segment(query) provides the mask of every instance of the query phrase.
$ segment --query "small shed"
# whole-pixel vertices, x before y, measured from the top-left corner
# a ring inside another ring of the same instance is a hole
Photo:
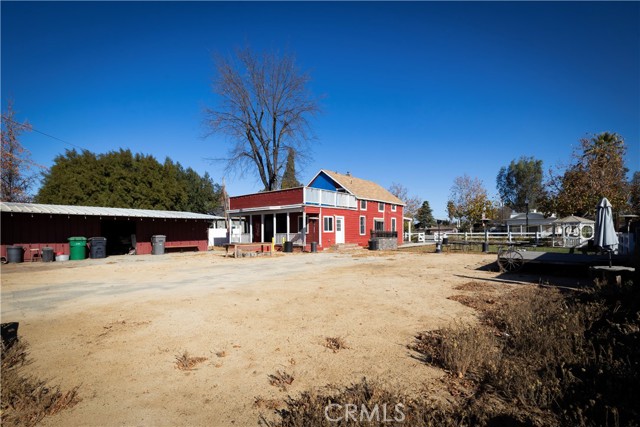
[[[594,231],[595,221],[577,216],[572,215],[557,220],[553,222],[554,228],[555,228],[554,233],[556,237],[554,240],[554,246],[573,247],[578,247],[582,246],[593,237]]]
[[[52,247],[55,252],[69,254],[68,238],[76,236],[88,237],[106,237],[107,255],[113,255],[130,253],[134,248],[136,254],[150,254],[152,250],[151,236],[156,235],[166,235],[165,248],[178,247],[205,251],[209,248],[207,232],[212,221],[219,217],[199,213],[138,209],[22,203],[0,202],[0,209],[2,226],[0,234],[0,256],[6,257],[6,247],[12,245],[21,245],[25,250]]]

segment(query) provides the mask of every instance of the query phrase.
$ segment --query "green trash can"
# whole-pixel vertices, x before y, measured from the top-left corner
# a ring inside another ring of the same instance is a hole
[[[86,249],[87,239],[84,237],[68,237],[70,248],[70,253],[69,260],[82,260],[86,258]]]

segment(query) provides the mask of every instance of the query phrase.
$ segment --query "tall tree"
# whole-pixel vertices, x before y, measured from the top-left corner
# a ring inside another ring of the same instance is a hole
[[[482,183],[478,178],[472,178],[465,174],[465,175],[455,178],[454,183],[451,189],[450,199],[447,206],[450,215],[461,220],[461,224],[466,227],[472,229],[474,224],[479,222],[483,217],[490,218],[493,216],[493,205],[488,197],[487,192]]]
[[[550,213],[554,212],[561,216],[574,215],[594,217],[597,203],[606,196],[612,204],[615,211],[626,209],[629,193],[628,184],[626,179],[627,169],[624,162],[624,157],[626,150],[623,137],[615,133],[604,132],[589,138],[580,139],[580,147],[572,154],[573,162],[562,175],[552,173],[547,186],[547,194],[544,205],[544,210]]]
[[[390,193],[397,197],[405,203],[404,212],[405,217],[415,218],[416,215],[422,203],[422,201],[419,197],[415,196],[409,196],[409,192],[407,188],[401,184],[393,182],[388,189]]]
[[[287,158],[285,169],[282,179],[281,188],[283,189],[299,187],[302,185],[298,180],[296,176],[295,161],[295,152],[293,148],[289,148]]]
[[[418,227],[422,228],[431,226],[436,223],[434,218],[432,210],[428,201],[424,201],[421,206],[418,210],[415,218],[418,222]]]
[[[44,203],[150,209],[186,211],[205,213],[212,213],[219,205],[219,188],[206,172],[202,177],[191,168],[184,169],[181,165],[167,158],[162,165],[154,157],[121,149],[98,155],[85,150],[81,153],[71,150],[55,158],[54,164],[48,172],[44,174],[43,184],[36,198],[37,202]]]
[[[630,196],[629,205],[631,213],[638,215],[640,215],[640,171],[635,171],[629,184],[630,192]]]
[[[23,132],[31,130],[31,125],[26,121],[21,123],[16,120],[13,105],[13,101],[8,101],[6,110],[2,114],[1,143],[1,178],[0,199],[4,201],[15,202],[25,202],[30,200],[29,190],[35,179],[32,169],[35,164],[31,159],[29,151],[25,149],[19,141],[19,137]]]
[[[233,143],[227,163],[227,170],[239,170],[243,172],[252,169],[258,176],[267,191],[278,189],[284,164],[284,153],[290,148],[301,155],[309,149],[310,131],[309,119],[319,111],[318,102],[309,91],[310,76],[297,67],[294,56],[290,54],[279,55],[275,53],[266,53],[259,55],[247,49],[237,51],[235,60],[216,57],[217,77],[214,81],[213,90],[221,99],[220,105],[215,109],[206,109],[207,122],[211,133],[224,133],[232,139]]]
[[[512,160],[508,167],[502,167],[497,176],[497,189],[503,204],[516,211],[523,212],[527,206],[532,209],[538,207],[538,201],[542,198],[543,192],[543,186],[542,182],[543,178],[542,161],[529,157],[522,156],[518,161]]]

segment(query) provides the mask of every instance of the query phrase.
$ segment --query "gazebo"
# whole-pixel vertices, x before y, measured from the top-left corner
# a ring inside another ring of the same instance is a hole
[[[593,237],[595,221],[581,217],[571,215],[557,220],[553,222],[555,228],[554,233],[557,237],[553,242],[554,246],[573,247],[578,247],[583,245]]]

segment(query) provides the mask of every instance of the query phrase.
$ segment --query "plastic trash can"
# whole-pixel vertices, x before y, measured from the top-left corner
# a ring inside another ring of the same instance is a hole
[[[93,237],[88,239],[90,248],[90,258],[94,259],[99,258],[106,258],[106,243],[107,239],[104,237]]]
[[[45,262],[53,262],[54,260],[54,249],[50,247],[43,247],[42,250],[42,261]]]
[[[316,253],[317,251],[317,242],[311,242],[310,247],[312,253]]]
[[[283,252],[288,253],[292,253],[293,251],[293,242],[289,241],[285,241],[283,247]]]
[[[164,254],[165,252],[165,248],[166,236],[164,235],[154,235],[151,237],[152,247],[152,253],[153,255],[157,255]]]
[[[84,237],[68,237],[70,248],[70,253],[69,260],[84,260],[86,257],[86,247],[87,239]]]
[[[8,246],[7,249],[7,263],[22,263],[24,260],[24,250],[22,246]]]

